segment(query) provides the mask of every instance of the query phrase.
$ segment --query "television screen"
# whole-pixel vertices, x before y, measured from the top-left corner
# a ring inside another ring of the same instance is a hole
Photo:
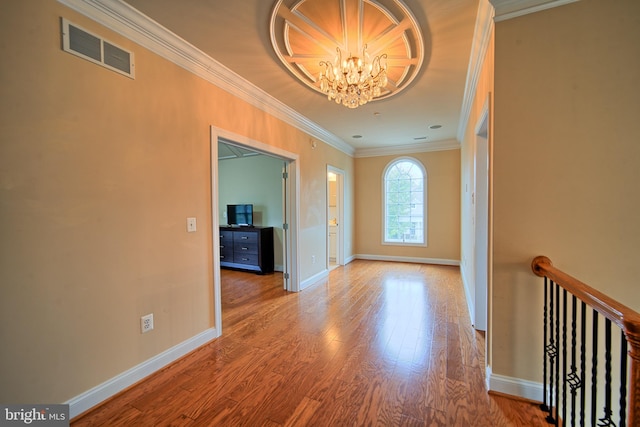
[[[233,205],[227,205],[227,220],[229,225],[249,226],[253,225],[253,204],[235,204]]]

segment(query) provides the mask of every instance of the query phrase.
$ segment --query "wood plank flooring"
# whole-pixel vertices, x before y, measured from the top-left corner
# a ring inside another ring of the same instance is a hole
[[[328,279],[299,293],[287,293],[282,288],[282,274],[262,275],[222,270],[223,335],[72,422],[73,426],[427,426],[537,426],[546,424],[537,405],[487,393],[484,386],[484,337],[471,328],[458,267],[454,267],[358,260],[332,271]]]

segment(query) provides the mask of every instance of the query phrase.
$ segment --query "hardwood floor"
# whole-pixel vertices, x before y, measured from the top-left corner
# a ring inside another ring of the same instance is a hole
[[[193,426],[494,426],[537,426],[546,424],[536,405],[487,393],[484,386],[483,337],[470,326],[458,267],[453,267],[358,260],[331,272],[328,279],[299,293],[287,293],[282,288],[282,277],[279,273],[263,276],[227,270],[222,271],[223,319],[223,336],[215,340],[72,422],[73,426],[107,425],[116,426],[188,425]]]

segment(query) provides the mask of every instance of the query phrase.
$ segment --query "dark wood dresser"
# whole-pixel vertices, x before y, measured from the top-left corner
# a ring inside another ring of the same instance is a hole
[[[229,268],[238,269],[256,272],[260,274],[271,273],[274,271],[274,256],[273,227],[220,227],[220,266],[224,268]]]

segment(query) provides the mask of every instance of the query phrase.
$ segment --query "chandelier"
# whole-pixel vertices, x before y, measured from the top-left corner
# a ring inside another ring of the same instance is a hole
[[[355,108],[365,104],[381,94],[381,89],[387,85],[387,54],[378,55],[370,63],[367,51],[368,46],[364,45],[361,59],[351,55],[343,62],[341,50],[336,48],[337,53],[334,63],[327,61],[321,61],[319,66],[324,67],[319,75],[320,89],[323,93],[327,94],[328,100],[332,100],[349,108]]]

